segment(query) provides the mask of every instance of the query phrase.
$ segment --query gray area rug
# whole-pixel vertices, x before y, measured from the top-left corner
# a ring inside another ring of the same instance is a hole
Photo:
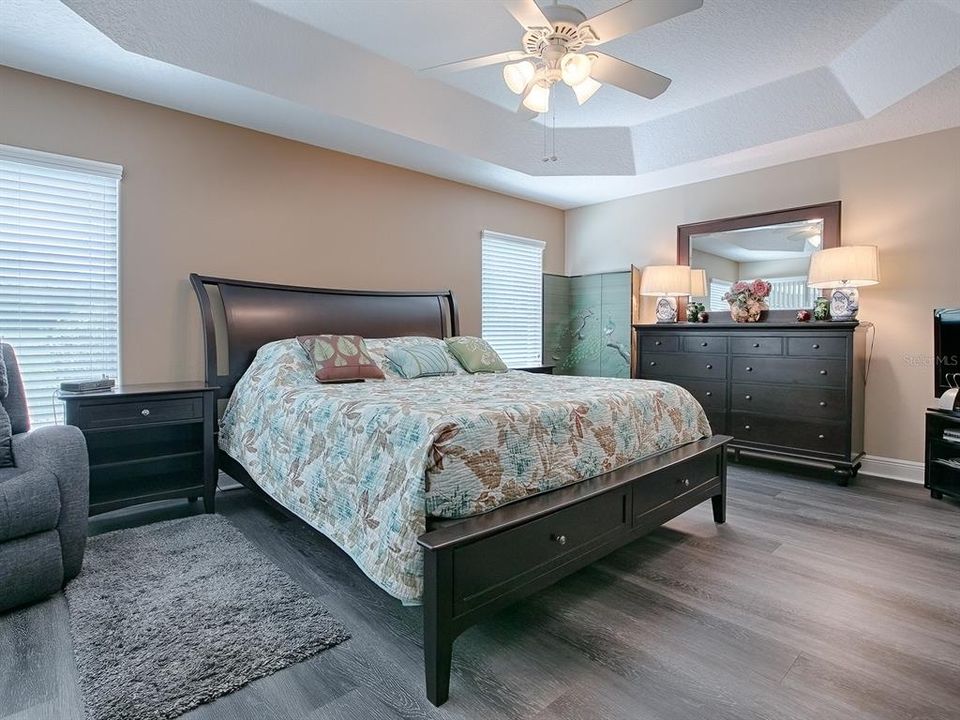
[[[171,718],[339,643],[350,637],[342,625],[258,550],[224,517],[204,515],[111,532],[90,538],[82,572],[66,589],[80,687],[89,720],[158,720]]]

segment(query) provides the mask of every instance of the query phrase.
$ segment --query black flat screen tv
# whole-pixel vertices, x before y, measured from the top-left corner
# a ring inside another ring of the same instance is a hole
[[[938,309],[934,310],[935,396],[940,397],[948,388],[958,386],[960,382],[960,308],[953,309]]]

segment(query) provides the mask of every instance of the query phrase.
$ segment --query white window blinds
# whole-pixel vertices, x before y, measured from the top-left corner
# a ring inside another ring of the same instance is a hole
[[[482,334],[509,367],[530,367],[540,365],[542,352],[542,257],[545,242],[485,231],[482,234]]]
[[[723,300],[723,296],[733,287],[731,282],[711,278],[709,289],[709,305],[708,310],[713,311],[729,310],[729,304]]]
[[[21,367],[32,424],[36,426],[55,422],[53,394],[62,380],[98,377],[102,374],[118,376],[118,288],[117,279],[119,166],[0,145],[0,338],[14,347]]]

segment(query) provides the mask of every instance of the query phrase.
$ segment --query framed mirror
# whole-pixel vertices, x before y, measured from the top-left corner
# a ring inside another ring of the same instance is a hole
[[[840,246],[840,201],[823,204],[678,226],[677,263],[706,270],[705,295],[691,297],[694,301],[701,302],[718,322],[729,320],[729,305],[721,298],[736,281],[762,278],[772,284],[769,298],[770,318],[792,319],[798,309],[813,309],[814,299],[823,292],[806,286],[811,255],[816,251]],[[681,319],[685,317],[686,299],[682,297],[680,305]]]

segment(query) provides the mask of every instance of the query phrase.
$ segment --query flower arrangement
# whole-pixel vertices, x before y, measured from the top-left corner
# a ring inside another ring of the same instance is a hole
[[[771,283],[761,279],[750,281],[737,281],[728,292],[724,294],[723,300],[729,303],[732,318],[738,322],[755,322],[759,320],[762,312],[768,309],[765,299],[769,296],[772,288]]]

